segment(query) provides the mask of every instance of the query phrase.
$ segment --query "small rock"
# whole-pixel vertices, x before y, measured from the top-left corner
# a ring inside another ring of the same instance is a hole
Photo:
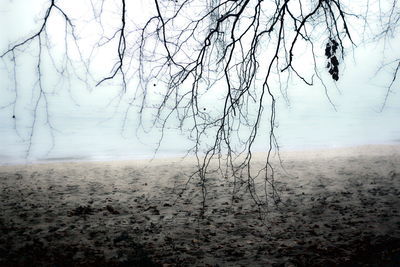
[[[107,205],[106,208],[110,213],[116,215],[116,214],[120,214],[120,212],[114,209],[111,205]]]
[[[128,240],[130,238],[129,234],[125,231],[124,231],[112,241],[115,243],[116,243]]]

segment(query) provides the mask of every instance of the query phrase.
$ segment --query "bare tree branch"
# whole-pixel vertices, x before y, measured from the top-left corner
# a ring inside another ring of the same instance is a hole
[[[36,91],[28,154],[31,148],[39,105],[44,105],[48,128],[55,131],[50,119],[51,109],[46,86],[42,79],[44,75],[42,65],[44,50],[49,54],[53,65],[61,77],[79,76],[71,59],[69,35],[77,49],[77,57],[82,63],[87,76],[80,77],[89,86],[90,67],[97,53],[107,46],[114,46],[112,63],[107,61],[109,72],[96,80],[93,86],[100,86],[111,81],[120,81],[121,89],[110,102],[120,102],[124,95],[130,95],[123,124],[126,125],[128,114],[131,110],[137,110],[139,121],[138,131],[148,132],[156,128],[162,129],[155,150],[159,150],[167,130],[174,128],[186,133],[193,145],[187,150],[197,158],[198,169],[192,177],[199,176],[203,198],[203,209],[207,207],[208,177],[216,171],[234,180],[233,200],[237,190],[246,190],[256,203],[260,211],[267,211],[270,203],[279,201],[275,184],[275,171],[271,158],[280,152],[275,135],[276,121],[276,104],[282,96],[288,104],[289,82],[297,80],[309,86],[321,85],[329,102],[336,108],[329,94],[327,75],[335,82],[342,76],[342,66],[347,50],[356,46],[361,34],[353,30],[353,22],[361,23],[364,28],[363,35],[368,31],[375,31],[375,26],[370,23],[373,13],[368,0],[363,8],[338,0],[206,0],[186,0],[178,1],[156,0],[148,2],[145,20],[138,23],[129,2],[122,0],[114,2],[115,6],[104,0],[87,0],[92,17],[87,19],[98,26],[98,40],[94,40],[91,49],[85,54],[76,32],[75,21],[62,5],[63,1],[50,0],[37,30],[20,41],[13,44],[1,54],[1,58],[11,57],[15,66],[18,55],[37,42]],[[65,21],[64,34],[65,55],[61,64],[53,59],[47,30],[51,18],[58,15]],[[379,32],[373,34],[376,40],[388,38],[396,33],[400,15],[397,1],[392,0],[387,7],[381,9]],[[265,165],[257,172],[252,172],[254,146],[260,135],[260,130],[269,137],[265,142]],[[399,60],[395,59],[397,65],[386,93],[383,109],[391,92],[399,70]],[[118,17],[114,25],[107,25],[107,9],[111,7],[116,9],[110,12]],[[16,100],[9,105],[15,105],[18,96],[16,88]],[[263,184],[263,189],[257,184],[260,179]],[[311,66],[305,68],[305,62]]]

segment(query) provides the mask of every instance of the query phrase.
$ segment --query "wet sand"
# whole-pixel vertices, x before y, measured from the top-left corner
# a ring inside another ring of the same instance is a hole
[[[400,146],[378,145],[349,148],[281,153],[284,169],[276,162],[276,183],[282,202],[275,206],[270,206],[265,220],[260,220],[257,206],[246,191],[245,185],[232,200],[233,180],[229,177],[222,177],[216,173],[209,176],[207,202],[204,218],[199,218],[202,196],[200,185],[195,177],[186,185],[188,178],[196,169],[193,159],[167,159],[148,161],[86,162],[0,166],[0,266],[365,266],[400,266]],[[259,154],[255,159],[254,168],[261,168],[263,155]]]

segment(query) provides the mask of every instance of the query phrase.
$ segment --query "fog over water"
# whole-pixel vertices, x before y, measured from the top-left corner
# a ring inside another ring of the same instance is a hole
[[[128,120],[124,123],[127,107],[124,101],[108,104],[113,95],[105,92],[106,88],[89,92],[82,88],[81,94],[76,90],[65,90],[55,93],[49,101],[50,119],[54,129],[50,129],[46,123],[45,107],[41,106],[38,115],[38,126],[35,131],[30,152],[27,158],[28,141],[30,130],[30,116],[29,104],[17,103],[16,118],[12,118],[13,110],[11,106],[0,110],[0,160],[1,164],[43,161],[139,159],[144,158],[184,155],[191,143],[186,137],[188,133],[182,133],[176,130],[167,131],[158,153],[154,155],[160,131],[154,128],[149,134],[137,129],[137,115],[134,111],[128,113]],[[392,92],[384,109],[380,111],[386,90],[372,77],[375,65],[365,66],[360,58],[361,63],[356,65],[348,64],[347,68],[354,76],[344,74],[338,82],[338,88],[330,88],[330,96],[337,109],[330,105],[322,87],[310,87],[300,84],[293,84],[288,90],[288,104],[282,96],[278,96],[276,137],[282,150],[326,148],[370,144],[381,144],[400,143],[400,125],[399,121],[400,107],[399,92]],[[260,151],[264,149],[268,139],[267,131],[263,128],[253,149]],[[362,74],[355,71],[360,64],[364,68]],[[6,102],[3,97],[2,104]],[[383,82],[385,77],[378,82]],[[210,107],[214,103],[209,102]]]
[[[107,84],[94,88],[87,88],[72,76],[69,82],[58,83],[51,73],[51,66],[49,62],[50,75],[45,78],[53,89],[48,94],[48,107],[41,101],[36,116],[36,125],[31,139],[31,130],[35,92],[30,89],[34,83],[32,72],[35,62],[29,55],[32,51],[28,49],[25,56],[20,56],[16,64],[20,67],[16,76],[19,88],[17,102],[13,104],[16,92],[13,81],[13,71],[5,58],[0,66],[0,164],[6,164],[71,160],[104,160],[137,159],[156,157],[182,156],[193,143],[187,139],[188,133],[171,130],[167,131],[156,155],[154,154],[160,135],[159,128],[146,132],[138,128],[138,117],[136,108],[128,109],[129,101],[122,96],[122,101],[115,100],[120,91],[117,84]],[[329,96],[335,107],[329,101],[321,84],[309,87],[297,80],[290,83],[287,93],[287,98],[275,88],[277,101],[275,134],[280,148],[284,150],[295,150],[325,148],[371,144],[385,144],[400,143],[400,101],[399,80],[395,82],[385,107],[380,110],[385,98],[386,88],[392,78],[391,68],[376,72],[382,61],[380,54],[376,54],[382,44],[365,46],[360,46],[352,54],[351,50],[340,67],[341,74],[338,83],[332,82],[327,74],[327,85]],[[254,147],[254,151],[263,151],[268,141],[268,129],[261,128]],[[0,52],[7,48],[7,42],[16,38],[16,33],[3,27],[0,31],[0,36],[8,36],[1,43]],[[209,99],[207,103],[210,107],[219,103]],[[16,19],[3,17],[3,25],[9,19],[8,23]],[[21,26],[30,27],[25,18]],[[131,85],[130,90],[136,90]]]

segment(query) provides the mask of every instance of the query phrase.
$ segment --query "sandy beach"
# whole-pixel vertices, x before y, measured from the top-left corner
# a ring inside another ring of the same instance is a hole
[[[270,208],[265,220],[260,220],[257,206],[245,190],[232,201],[233,180],[229,178],[211,174],[208,181],[208,206],[203,219],[198,217],[201,206],[201,189],[197,179],[192,179],[187,185],[188,177],[197,169],[193,159],[162,159],[150,161],[76,162],[64,162],[29,165],[0,166],[0,266],[359,266],[400,266],[400,145],[372,145],[358,147],[308,151],[282,152],[283,169],[277,162],[275,178],[282,202]],[[259,154],[255,159],[254,168],[261,168],[263,155]]]

